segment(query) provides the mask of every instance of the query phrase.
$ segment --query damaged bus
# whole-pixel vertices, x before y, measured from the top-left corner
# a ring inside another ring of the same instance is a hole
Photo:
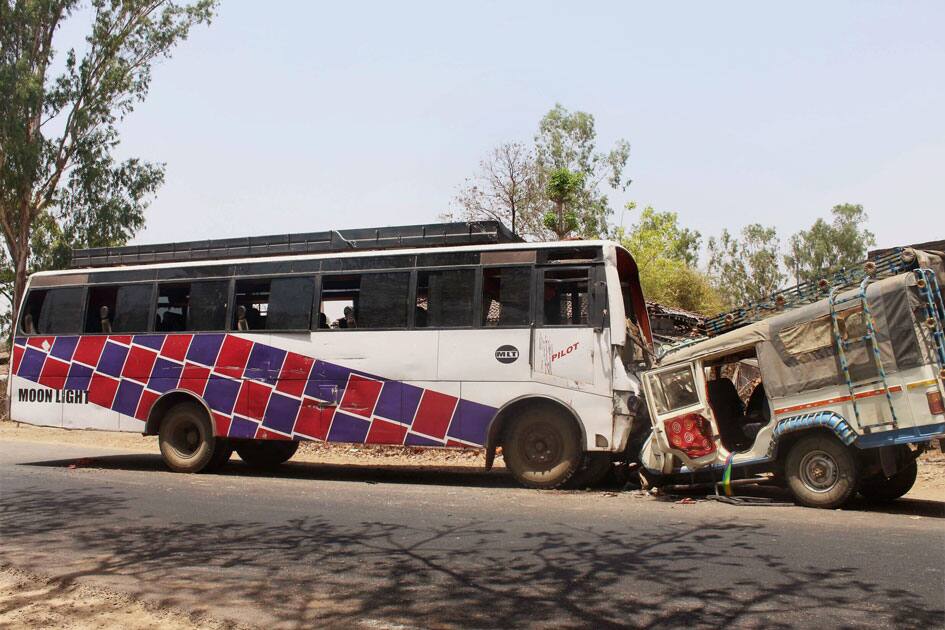
[[[484,449],[488,467],[501,446],[506,466],[522,484],[541,488],[592,482],[639,448],[628,447],[640,382],[632,375],[653,343],[634,259],[620,245],[606,241],[524,243],[495,221],[365,229],[75,251],[71,269],[32,274],[16,322],[9,387],[10,417],[18,422],[67,428],[126,431],[158,436],[164,462],[176,472],[216,470],[235,452],[248,464],[271,467],[290,459],[301,440]]]
[[[848,290],[831,289],[829,281],[779,292],[768,304],[750,307],[759,313],[779,313],[750,322],[744,308],[715,321],[722,334],[666,351],[657,366],[642,376],[652,430],[640,454],[645,473],[659,483],[701,483],[728,489],[740,482],[757,482],[762,473],[785,485],[802,505],[826,508],[840,507],[857,492],[870,500],[892,500],[908,492],[916,478],[916,457],[934,441],[945,437],[944,379],[945,375],[945,308],[940,287],[945,283],[944,254],[904,250],[895,254],[886,273],[873,262],[866,266]],[[793,308],[784,308],[803,290],[820,300]],[[737,378],[744,370],[750,377]]]

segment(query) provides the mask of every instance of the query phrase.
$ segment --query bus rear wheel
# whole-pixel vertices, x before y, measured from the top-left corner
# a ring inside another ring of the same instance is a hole
[[[577,470],[582,456],[578,433],[570,419],[561,412],[546,406],[536,406],[525,410],[510,427],[503,442],[503,457],[508,468],[517,481],[528,487],[543,489],[557,488],[565,484]]]
[[[788,485],[798,502],[804,506],[830,509],[839,507],[846,503],[857,489],[859,477],[859,468],[855,457],[850,449],[831,436],[819,434],[802,437],[792,446],[785,461],[785,474]]]
[[[173,406],[162,420],[159,431],[159,445],[162,456],[167,466],[175,472],[196,473],[208,469],[217,460],[222,459],[221,449],[225,451],[227,446],[223,441],[214,437],[210,421],[205,410],[195,404],[184,402]]]
[[[239,456],[247,465],[258,468],[271,468],[279,465],[287,461],[295,454],[299,445],[299,441],[279,440],[252,440],[238,443],[235,448]]]

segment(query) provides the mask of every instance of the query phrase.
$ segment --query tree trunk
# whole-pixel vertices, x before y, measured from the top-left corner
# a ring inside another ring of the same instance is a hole
[[[11,309],[15,316],[12,328],[14,332],[20,316],[20,307],[23,298],[28,277],[28,264],[30,253],[31,222],[29,221],[30,213],[28,203],[24,202],[14,229],[16,230],[12,244],[8,239],[8,247],[15,273],[14,278],[13,303]]]
[[[16,317],[13,321],[13,330],[16,331],[16,325],[19,320],[20,315],[19,311],[28,277],[27,268],[27,262],[29,253],[28,248],[19,248],[22,250],[12,253],[15,270],[15,276],[12,309]]]
[[[561,201],[555,201],[557,219],[555,233],[559,241],[564,239],[567,234],[565,220],[564,203]]]

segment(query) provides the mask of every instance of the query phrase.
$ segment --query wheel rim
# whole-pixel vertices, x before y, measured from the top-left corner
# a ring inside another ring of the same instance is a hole
[[[839,467],[835,459],[827,452],[820,450],[808,452],[800,462],[800,478],[806,488],[817,493],[825,493],[830,491],[837,483],[839,479]]]
[[[523,444],[523,454],[527,462],[533,467],[549,467],[560,461],[563,451],[563,442],[557,431],[546,424],[539,424],[530,428],[524,437]]]
[[[180,457],[187,458],[191,458],[197,453],[201,446],[202,440],[200,429],[197,423],[187,420],[177,422],[171,432],[168,440],[170,445]]]

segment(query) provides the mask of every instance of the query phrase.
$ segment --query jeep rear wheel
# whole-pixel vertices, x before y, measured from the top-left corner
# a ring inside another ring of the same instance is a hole
[[[819,434],[801,438],[791,447],[785,462],[785,475],[790,489],[799,503],[810,507],[827,508],[836,508],[846,503],[856,490],[858,483],[859,471],[856,459],[850,449],[831,436]]]
[[[880,503],[893,501],[905,495],[913,486],[917,478],[917,462],[913,459],[897,470],[889,479],[882,473],[863,479],[859,489],[860,494],[867,500]]]
[[[534,488],[558,488],[569,480],[578,468],[582,454],[579,443],[579,435],[573,422],[564,413],[549,406],[542,405],[528,408],[517,418],[509,429],[503,442],[503,455],[506,464],[513,476],[523,485]]]

